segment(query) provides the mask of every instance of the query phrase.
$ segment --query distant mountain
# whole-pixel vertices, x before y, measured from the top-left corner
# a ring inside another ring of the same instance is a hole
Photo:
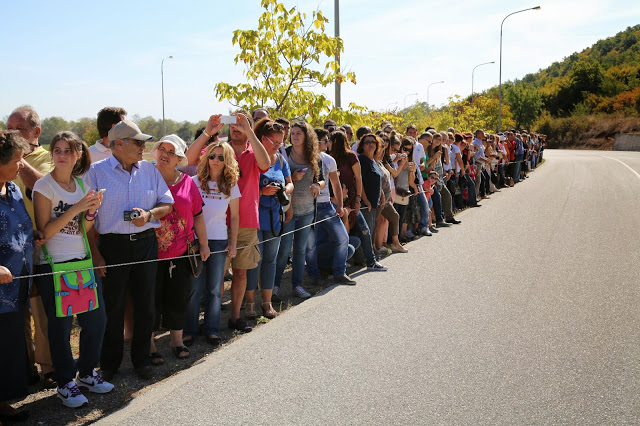
[[[564,117],[597,113],[609,114],[619,112],[630,114],[640,113],[640,24],[629,28],[612,37],[599,41],[592,46],[578,53],[574,53],[560,62],[555,62],[547,68],[526,76],[520,80],[505,83],[507,87],[512,86],[523,86],[533,88],[541,95],[542,111],[547,110],[552,117]]]

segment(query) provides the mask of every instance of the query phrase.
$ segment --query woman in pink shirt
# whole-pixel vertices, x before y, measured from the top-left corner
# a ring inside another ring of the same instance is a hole
[[[170,346],[178,359],[187,358],[190,354],[188,349],[183,343],[183,331],[186,321],[187,304],[191,291],[191,281],[192,273],[189,258],[170,259],[186,255],[187,249],[187,241],[194,242],[194,231],[198,238],[201,259],[206,261],[210,253],[204,219],[202,213],[203,200],[193,179],[175,168],[188,164],[185,154],[186,144],[178,135],[167,135],[154,144],[151,154],[157,160],[156,167],[163,177],[173,196],[174,204],[170,213],[161,219],[161,226],[155,230],[158,241],[158,266],[156,282],[156,308],[155,329],[162,327],[170,330]],[[152,365],[159,365],[163,363],[163,359],[156,348],[152,333],[150,352]]]

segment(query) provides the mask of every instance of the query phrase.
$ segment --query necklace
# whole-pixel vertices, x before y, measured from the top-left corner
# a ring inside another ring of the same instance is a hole
[[[62,187],[68,191],[71,192],[75,191],[74,190],[72,187],[72,185],[74,181],[74,180],[71,176],[69,183],[63,182],[57,178],[52,174],[52,178]]]
[[[182,172],[176,170],[177,174],[173,176],[173,178],[169,181],[165,180],[165,181],[168,186],[172,186],[177,184],[180,180],[182,175]]]
[[[305,159],[301,156],[294,150],[292,148],[292,156],[295,155],[299,159],[302,161],[298,161],[294,159],[298,164],[306,164],[306,163]]]

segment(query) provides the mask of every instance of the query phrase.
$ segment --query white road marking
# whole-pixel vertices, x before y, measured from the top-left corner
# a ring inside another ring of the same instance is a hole
[[[603,157],[608,158],[614,160],[618,162],[627,168],[633,173],[635,174],[638,179],[640,179],[640,174],[628,165],[622,161],[618,159],[612,157],[606,156]]]

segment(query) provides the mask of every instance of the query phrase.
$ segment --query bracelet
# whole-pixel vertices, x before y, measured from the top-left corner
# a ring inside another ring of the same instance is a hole
[[[360,195],[356,195],[355,198],[360,198],[361,200],[362,196]]]
[[[88,221],[94,221],[95,219],[95,217],[91,218],[85,217],[85,220]]]
[[[207,132],[205,131],[207,130],[203,130],[202,133],[203,134],[208,138],[210,139],[212,136]]]
[[[96,212],[92,214],[91,214],[87,212],[89,211],[85,212],[85,218],[95,218],[95,217],[97,214],[97,209]]]

